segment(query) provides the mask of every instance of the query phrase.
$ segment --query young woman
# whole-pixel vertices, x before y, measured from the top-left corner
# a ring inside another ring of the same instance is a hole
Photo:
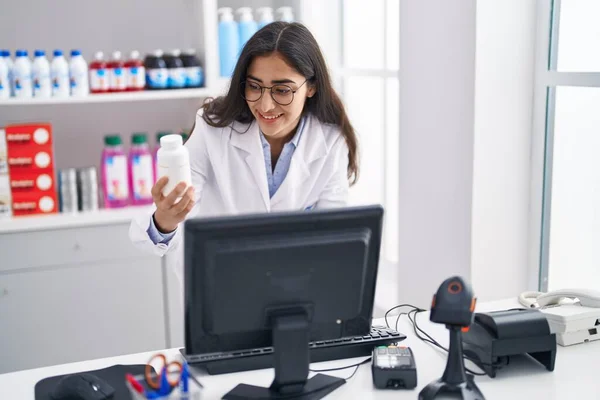
[[[204,105],[197,115],[194,129],[185,146],[189,149],[193,185],[186,190],[182,182],[167,196],[160,194],[167,178],[160,179],[152,189],[156,209],[152,215],[138,218],[131,223],[130,235],[133,242],[160,255],[178,246],[182,238],[178,226],[186,217],[231,214],[315,209],[346,206],[349,184],[355,182],[358,176],[357,139],[340,99],[332,87],[327,67],[319,47],[311,33],[302,24],[278,22],[268,25],[256,33],[246,44],[235,68],[228,93]]]

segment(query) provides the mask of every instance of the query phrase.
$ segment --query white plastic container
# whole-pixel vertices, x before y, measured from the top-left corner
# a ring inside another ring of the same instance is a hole
[[[288,23],[294,22],[294,18],[293,11],[292,7],[281,7],[276,10],[277,18],[277,20],[279,21],[290,22]]]
[[[256,21],[255,21],[250,7],[242,7],[237,10],[239,20],[238,24],[239,38],[239,53],[241,54],[243,48],[247,42],[258,30]]]
[[[71,59],[69,65],[70,77],[71,95],[77,97],[87,96],[89,93],[89,88],[88,67],[87,63],[83,58],[79,50],[71,50]]]
[[[3,58],[6,64],[8,69],[8,73],[9,85],[10,96],[14,96],[13,77],[14,63],[12,59],[11,60],[11,55],[9,50],[3,49],[5,50],[1,50],[1,54],[0,54]]]
[[[11,93],[11,85],[9,76],[9,67],[1,53],[0,55],[0,99],[6,99],[10,97]]]
[[[54,50],[53,57],[50,68],[51,71],[52,97],[69,97],[70,93],[69,66],[61,50]]]
[[[269,24],[273,22],[274,22],[274,18],[273,9],[270,7],[261,7],[256,10],[257,19],[258,25],[258,29],[260,29]]]
[[[32,66],[33,88],[33,96],[39,98],[47,98],[51,97],[51,90],[50,65],[43,50],[36,50],[34,61]]]
[[[26,50],[17,50],[13,73],[13,85],[15,97],[20,98],[30,98],[33,96],[32,83],[32,66]]]
[[[181,135],[175,134],[172,134],[161,137],[160,142],[161,146],[157,153],[158,180],[164,176],[168,176],[168,182],[163,189],[162,193],[165,196],[169,195],[180,182],[185,182],[188,188],[191,184],[191,173],[188,150],[183,145],[183,141]]]

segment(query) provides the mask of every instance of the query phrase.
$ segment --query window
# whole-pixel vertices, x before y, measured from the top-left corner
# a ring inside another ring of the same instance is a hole
[[[378,203],[384,205],[386,214],[385,218],[383,254],[388,261],[397,262],[398,221],[398,132],[399,82],[398,78],[399,56],[399,0],[374,0],[367,2],[356,0],[344,0],[342,4],[342,44],[341,67],[336,75],[341,79],[341,92],[351,120],[358,134],[361,153],[361,175],[357,184],[350,191],[350,201],[353,205]]]
[[[534,163],[532,170],[533,202],[538,210],[532,209],[532,235],[533,251],[539,264],[541,290],[550,290],[569,287],[593,288],[600,286],[600,184],[600,74],[600,52],[596,51],[596,44],[600,36],[600,3],[596,0],[543,0],[540,4],[539,50],[536,63],[537,84],[536,89],[533,151]]]

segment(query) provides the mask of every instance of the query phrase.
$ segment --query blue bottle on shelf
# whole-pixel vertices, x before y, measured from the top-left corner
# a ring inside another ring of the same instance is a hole
[[[220,75],[223,77],[231,77],[237,61],[239,48],[239,41],[238,24],[234,19],[232,9],[228,7],[218,9],[219,17],[220,15],[218,30],[220,68]]]
[[[258,29],[257,24],[253,17],[252,10],[250,7],[242,7],[237,10],[239,17],[239,54],[241,54],[242,49],[250,38],[255,34]]]

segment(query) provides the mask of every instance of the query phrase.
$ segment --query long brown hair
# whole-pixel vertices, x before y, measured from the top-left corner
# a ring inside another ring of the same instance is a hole
[[[251,37],[244,47],[234,70],[229,90],[225,96],[219,97],[203,105],[203,119],[210,125],[214,127],[225,127],[236,121],[243,123],[250,123],[254,118],[241,92],[241,82],[245,80],[249,65],[255,57],[268,55],[274,52],[280,53],[294,69],[304,76],[316,90],[315,94],[312,98],[307,98],[303,112],[308,112],[312,114],[323,123],[333,124],[339,127],[346,142],[349,150],[348,177],[352,185],[357,181],[359,173],[358,150],[358,143],[356,134],[348,118],[342,102],[332,85],[326,63],[316,40],[307,28],[299,23],[274,22],[264,27]]]

